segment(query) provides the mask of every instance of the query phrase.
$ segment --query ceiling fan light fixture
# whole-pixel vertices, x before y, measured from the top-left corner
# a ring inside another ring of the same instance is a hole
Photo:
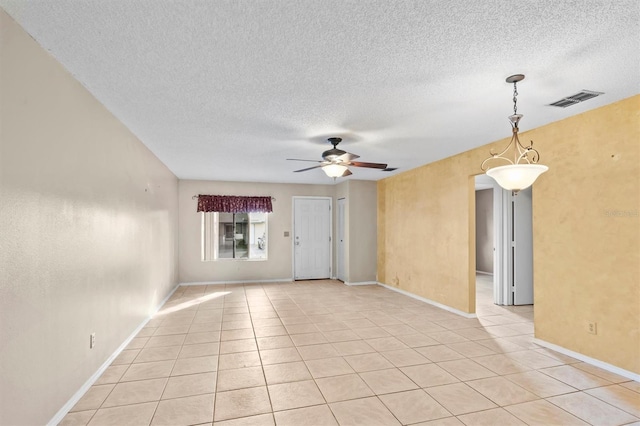
[[[342,150],[337,148],[342,139],[338,137],[332,137],[327,140],[333,145],[332,149],[326,151],[322,153],[323,161],[295,159],[286,159],[296,161],[309,161],[319,163],[318,165],[294,171],[295,173],[302,172],[318,168],[322,168],[326,175],[335,179],[339,177],[346,177],[351,175],[352,173],[348,166],[373,169],[382,169],[386,171],[395,170],[396,168],[388,169],[387,164],[367,162],[352,161],[359,158],[359,156]]]
[[[526,77],[522,74],[517,74],[511,76],[506,79],[506,83],[513,83],[514,87],[513,96],[513,115],[508,117],[512,127],[512,137],[508,145],[502,152],[498,153],[490,152],[491,155],[482,162],[481,168],[487,175],[491,177],[504,189],[516,192],[527,188],[532,185],[539,176],[548,170],[548,167],[537,163],[539,159],[539,152],[533,148],[533,142],[528,146],[523,146],[519,140],[518,135],[519,128],[518,125],[523,115],[517,113],[517,82],[521,81]],[[487,165],[491,160],[498,160],[509,164],[488,169]],[[509,158],[503,155],[513,146],[513,161]]]
[[[328,177],[336,178],[339,177],[343,176],[343,174],[349,169],[345,166],[340,164],[329,164],[324,166],[323,165],[322,169]]]

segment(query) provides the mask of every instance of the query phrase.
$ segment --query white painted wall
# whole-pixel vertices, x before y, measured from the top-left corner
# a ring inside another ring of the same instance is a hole
[[[363,181],[349,180],[348,219],[349,225],[348,229],[349,241],[349,283],[376,282],[377,260],[377,184],[373,181]]]
[[[9,17],[0,8],[0,383],[0,425],[35,425],[48,423],[56,413],[168,294],[177,282],[177,179],[138,139]],[[89,350],[89,334],[96,332],[97,347]]]
[[[348,180],[336,186],[336,198],[345,198],[345,235],[344,250],[345,274],[346,282],[353,283],[375,282],[377,266],[377,183],[373,181]]]

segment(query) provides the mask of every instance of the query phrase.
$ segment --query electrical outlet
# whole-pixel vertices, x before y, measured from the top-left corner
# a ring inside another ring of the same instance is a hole
[[[591,334],[597,335],[597,323],[595,322],[588,322],[587,325],[587,331],[590,335]]]
[[[95,337],[96,337],[95,333],[92,333],[90,336],[90,349],[93,349],[95,346]]]

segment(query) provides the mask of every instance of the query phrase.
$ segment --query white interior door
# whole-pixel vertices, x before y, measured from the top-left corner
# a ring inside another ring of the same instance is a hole
[[[336,277],[345,283],[347,280],[345,268],[345,213],[346,199],[342,198],[337,200],[337,253],[336,257],[337,265]]]
[[[294,280],[331,278],[331,198],[316,198],[294,197]]]
[[[513,305],[526,305],[533,304],[533,247],[532,224],[532,187],[519,191],[517,195],[513,196],[513,253]]]

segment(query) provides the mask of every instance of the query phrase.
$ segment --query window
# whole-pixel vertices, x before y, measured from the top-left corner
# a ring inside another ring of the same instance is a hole
[[[207,261],[223,259],[267,260],[267,213],[227,213],[207,212],[202,214],[202,260]]]

